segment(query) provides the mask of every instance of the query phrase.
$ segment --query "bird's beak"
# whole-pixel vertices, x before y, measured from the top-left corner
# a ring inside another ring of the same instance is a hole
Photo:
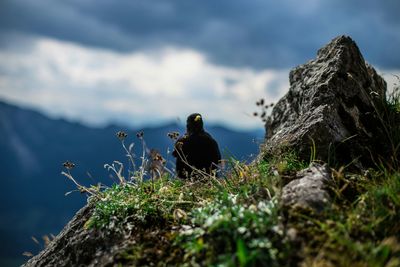
[[[197,115],[194,120],[196,122],[201,120],[201,116],[199,115]]]

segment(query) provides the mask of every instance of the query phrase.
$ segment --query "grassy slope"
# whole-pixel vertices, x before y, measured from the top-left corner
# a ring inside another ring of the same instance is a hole
[[[186,265],[261,266],[292,266],[296,263],[301,263],[306,266],[398,266],[400,262],[400,171],[388,172],[372,170],[363,175],[346,173],[343,169],[332,173],[335,183],[331,189],[335,201],[324,213],[314,214],[308,210],[298,210],[291,212],[288,218],[284,216],[278,202],[278,197],[283,183],[305,165],[290,154],[270,161],[263,161],[250,165],[232,162],[232,171],[222,179],[208,178],[201,182],[186,182],[165,178],[152,182],[144,182],[137,185],[124,184],[115,186],[99,193],[100,201],[92,198],[96,203],[95,213],[85,226],[103,229],[127,231],[130,226],[136,231],[143,232],[136,244],[121,253],[117,260],[123,265],[146,265],[157,260],[159,265]]]

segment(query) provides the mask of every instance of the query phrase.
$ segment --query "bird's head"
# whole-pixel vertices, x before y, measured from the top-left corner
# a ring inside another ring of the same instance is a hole
[[[188,134],[191,134],[204,131],[203,126],[203,122],[202,117],[199,113],[195,113],[188,116],[187,121],[187,130]]]

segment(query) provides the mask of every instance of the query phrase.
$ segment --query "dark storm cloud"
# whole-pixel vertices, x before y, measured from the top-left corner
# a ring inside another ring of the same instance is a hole
[[[301,1],[290,0],[278,1],[244,0],[240,1],[226,0],[169,0],[138,1],[126,0],[115,1],[107,0],[71,1],[5,0],[0,5],[0,29],[3,33],[18,32],[47,36],[91,46],[102,47],[126,52],[141,49],[149,49],[167,45],[174,46],[192,47],[205,53],[212,61],[228,65],[247,66],[259,68],[271,67],[286,68],[294,66],[314,57],[317,49],[339,34],[348,34],[356,40],[367,60],[383,68],[400,68],[400,54],[397,49],[400,45],[400,17],[398,13],[400,2],[395,0],[381,1],[360,1],[319,1],[315,0]]]

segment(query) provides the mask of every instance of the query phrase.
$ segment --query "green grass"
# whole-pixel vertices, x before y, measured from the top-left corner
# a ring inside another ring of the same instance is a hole
[[[105,190],[102,194],[102,199],[96,201],[94,214],[87,224],[87,227],[95,227],[99,228],[119,226],[129,220],[136,223],[145,224],[150,222],[157,223],[161,223],[172,219],[172,215],[175,209],[187,209],[197,204],[194,200],[192,192],[187,192],[186,186],[180,180],[171,180],[164,178],[156,181],[155,183],[145,182],[138,185],[130,184],[119,184]]]
[[[181,181],[165,175],[160,179],[139,183],[126,183],[113,186],[92,196],[90,201],[94,202],[95,207],[93,215],[86,223],[85,227],[116,232],[134,229],[137,240],[136,244],[121,252],[115,261],[125,265],[150,265],[156,256],[160,265],[205,266],[292,266],[297,263],[306,266],[397,266],[400,262],[400,171],[391,171],[371,170],[362,175],[346,173],[343,168],[332,172],[334,182],[331,188],[333,199],[331,207],[321,213],[316,214],[308,210],[297,210],[290,213],[287,219],[279,203],[279,195],[285,179],[293,179],[295,172],[305,167],[305,163],[298,160],[294,154],[290,153],[268,161],[264,160],[248,165],[235,161],[231,161],[232,169],[224,178],[214,178],[208,177],[202,181]],[[294,239],[287,235],[288,229],[295,229],[296,235]]]
[[[248,165],[232,160],[232,170],[223,178],[214,178],[208,177],[202,181],[183,181],[166,176],[161,179],[140,183],[127,183],[116,185],[94,194],[90,199],[95,206],[92,217],[86,222],[85,227],[118,232],[123,232],[129,227],[145,231],[150,228],[157,228],[165,230],[161,233],[168,241],[167,248],[162,249],[170,252],[174,257],[165,255],[167,262],[176,262],[192,264],[230,266],[252,266],[263,263],[267,263],[271,266],[282,266],[283,260],[287,258],[290,250],[289,243],[285,241],[279,213],[278,194],[281,186],[279,176],[276,172],[276,167],[264,161],[257,164]],[[155,240],[143,240],[136,245],[121,253],[120,258],[123,263],[144,263],[151,259],[145,259],[144,251],[148,252]],[[283,172],[289,171],[289,167],[278,169]],[[285,166],[291,166],[293,162],[289,161]]]
[[[400,77],[396,76],[397,80],[397,84],[395,83],[392,91],[387,93],[386,98],[383,98],[381,102],[378,107],[375,106],[376,114],[379,119],[381,125],[379,125],[383,130],[386,135],[382,136],[388,147],[386,150],[390,157],[383,158],[379,157],[375,159],[378,167],[380,167],[383,171],[388,170],[394,171],[400,169],[400,83]]]
[[[391,174],[377,173],[369,177],[356,176],[349,180],[352,185],[347,185],[345,191],[338,187],[331,189],[337,194],[331,208],[320,214],[308,214],[302,213],[292,214],[289,226],[298,229],[301,236],[308,241],[302,248],[302,254],[304,258],[305,266],[399,266],[400,262],[400,187],[400,172],[395,172]],[[336,181],[343,179],[340,173],[333,173]],[[349,198],[346,189],[351,188],[353,196]]]
[[[268,200],[255,201],[255,204],[247,203],[247,199],[243,196],[230,194],[226,195],[222,194],[210,203],[203,207],[195,209],[189,213],[189,224],[183,226],[174,243],[177,246],[181,246],[184,251],[184,262],[195,262],[201,265],[208,266],[214,265],[223,266],[245,266],[265,264],[269,266],[281,266],[281,260],[285,258],[285,254],[289,249],[283,241],[283,231],[279,226],[278,204],[276,198]]]

